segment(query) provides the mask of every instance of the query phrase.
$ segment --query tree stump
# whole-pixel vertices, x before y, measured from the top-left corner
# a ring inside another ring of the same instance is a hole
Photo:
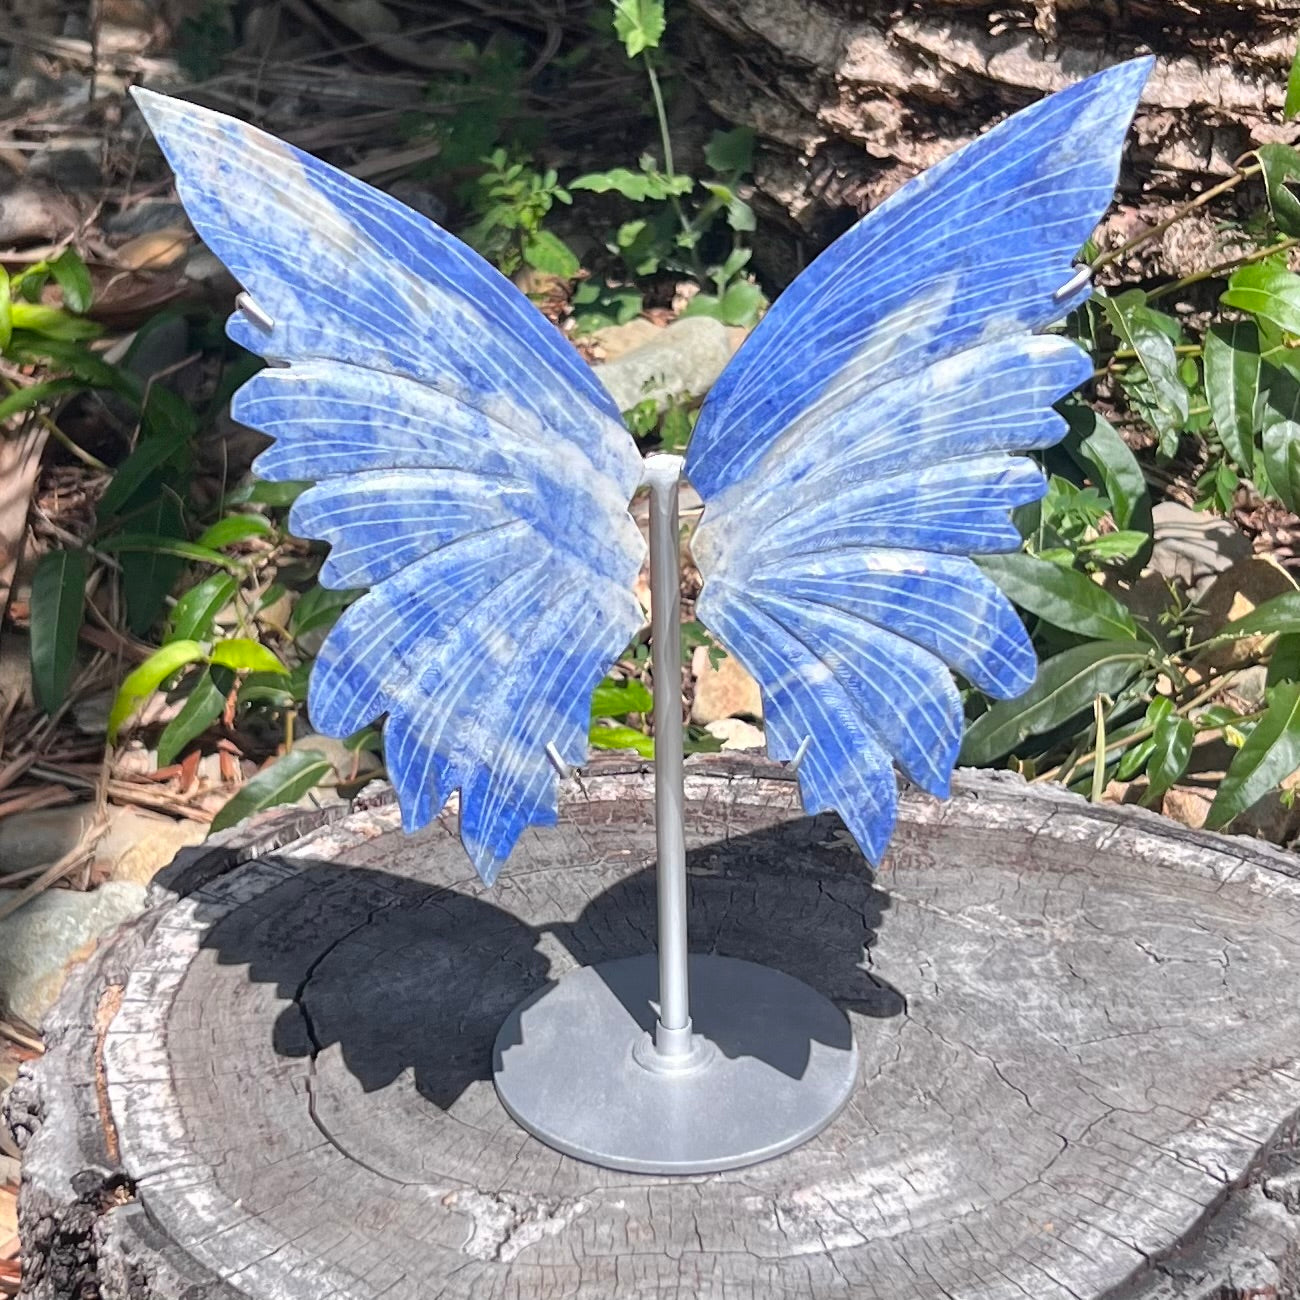
[[[1121,177],[1121,204],[1106,218],[1101,242],[1114,246],[1232,172],[1234,160],[1263,142],[1294,142],[1300,129],[1283,121],[1282,108],[1300,13],[1297,0],[1242,4],[1235,0],[1208,0],[1193,7],[1164,0],[1094,4],[1062,0],[937,0],[910,6],[863,5],[859,0],[689,0],[695,16],[691,85],[724,120],[754,129],[760,147],[756,161],[757,198],[764,215],[780,219],[761,226],[755,254],[766,275],[779,285],[791,279],[804,259],[912,177],[1014,110],[1120,60],[1151,51],[1159,58],[1136,118]],[[1210,265],[1234,240],[1215,226],[1232,202],[1181,223],[1124,266],[1126,273],[1178,277]],[[1241,214],[1264,204],[1258,185],[1241,195]]]
[[[30,1300],[277,1300],[553,1297],[870,1298],[874,1299],[1294,1296],[1300,1252],[1291,1134],[1300,1103],[1300,883],[1294,857],[1254,841],[1193,833],[1137,809],[1090,805],[1062,791],[980,773],[962,776],[950,803],[908,794],[887,864],[873,876],[834,816],[802,816],[792,782],[774,765],[710,761],[687,766],[692,947],[771,964],[814,985],[848,1011],[861,1055],[860,1086],[846,1111],[812,1143],[769,1163],[722,1175],[672,1178],[611,1173],[559,1155],[521,1132],[500,1109],[490,1079],[492,1036],[513,1004],[574,965],[647,951],[655,937],[650,776],[626,763],[590,773],[565,794],[560,827],[527,833],[494,891],[477,883],[446,815],[426,832],[405,838],[392,805],[370,806],[333,822],[296,812],[184,855],[156,888],[154,909],[116,935],[72,981],[46,1027],[50,1050],[12,1094],[9,1119],[25,1148],[21,1219]]]

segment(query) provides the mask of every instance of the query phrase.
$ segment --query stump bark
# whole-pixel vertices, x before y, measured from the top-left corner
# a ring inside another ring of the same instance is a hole
[[[25,1148],[21,1215],[28,1300],[253,1300],[661,1297],[1046,1300],[1295,1295],[1300,1261],[1293,1137],[1300,1105],[1300,877],[1294,857],[1253,841],[1193,833],[1136,809],[1090,805],[1061,791],[978,773],[961,778],[948,804],[908,794],[887,864],[873,876],[834,816],[802,816],[792,782],[775,766],[708,761],[687,767],[692,948],[773,964],[822,990],[849,1014],[862,1059],[859,1087],[847,1110],[815,1141],[775,1161],[729,1174],[672,1178],[610,1173],[556,1154],[519,1130],[499,1107],[490,1079],[492,1036],[513,1004],[575,965],[647,951],[654,939],[652,795],[645,770],[612,765],[567,790],[559,827],[527,833],[494,891],[477,884],[448,817],[408,838],[389,804],[319,824],[297,812],[182,856],[155,888],[153,910],[117,934],[71,982],[46,1027],[49,1052],[15,1087],[8,1117]]]
[[[1298,129],[1281,118],[1286,82],[1300,20],[1299,0],[1258,3],[1212,0],[1194,6],[1162,0],[1096,4],[1062,0],[947,0],[890,8],[847,0],[690,0],[696,23],[691,84],[726,121],[753,128],[760,144],[755,174],[760,208],[786,226],[762,226],[757,253],[766,274],[779,285],[793,277],[801,261],[909,179],[1014,110],[1122,59],[1153,51],[1158,59],[1136,119],[1121,177],[1121,201],[1101,229],[1102,244],[1117,244],[1232,171],[1233,161],[1262,142],[1294,142]],[[1213,212],[1181,223],[1123,269],[1127,272],[1182,276],[1211,263],[1227,238],[1215,224],[1235,207],[1231,201]],[[1263,204],[1262,189],[1249,187],[1236,206],[1243,212]]]

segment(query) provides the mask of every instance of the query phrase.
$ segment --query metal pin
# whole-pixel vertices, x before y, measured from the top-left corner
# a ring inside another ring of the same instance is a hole
[[[1075,273],[1067,283],[1060,287],[1053,295],[1053,301],[1059,301],[1069,297],[1090,283],[1092,276],[1092,268],[1087,265],[1080,265],[1076,267]]]
[[[793,772],[797,771],[807,752],[811,743],[812,735],[806,735],[800,744],[795,754],[788,764],[789,770]]]
[[[236,305],[255,326],[264,332],[269,333],[274,329],[275,321],[247,292],[237,295]]]
[[[545,747],[545,754],[562,781],[568,778],[572,770],[559,753],[554,741],[549,741]]]

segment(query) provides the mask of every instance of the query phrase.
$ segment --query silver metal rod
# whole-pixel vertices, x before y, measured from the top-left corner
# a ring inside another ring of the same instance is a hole
[[[650,489],[650,577],[652,604],[652,658],[654,685],[656,835],[657,847],[658,945],[660,1010],[654,1045],[660,1056],[688,1056],[692,1045],[688,982],[686,867],[684,838],[683,735],[681,704],[681,667],[679,521],[678,498],[682,459],[673,455],[655,455],[647,458],[644,479]]]

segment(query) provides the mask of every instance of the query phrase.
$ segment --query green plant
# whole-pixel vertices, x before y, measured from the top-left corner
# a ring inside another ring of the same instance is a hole
[[[1144,468],[1110,420],[1075,395],[1062,405],[1069,429],[1060,451],[1048,454],[1049,492],[1038,506],[1018,512],[1025,553],[982,559],[982,566],[1024,612],[1041,659],[1039,677],[1024,697],[994,704],[971,692],[972,719],[962,751],[962,761],[978,764],[1006,762],[1038,780],[1056,779],[1098,799],[1110,780],[1146,780],[1145,802],[1155,805],[1187,771],[1199,746],[1221,739],[1233,754],[1210,807],[1207,825],[1225,827],[1295,772],[1300,758],[1300,592],[1284,594],[1221,627],[1207,626],[1199,610],[1170,591],[1161,608],[1140,617],[1120,599],[1151,546],[1150,504]],[[1169,283],[1146,288],[1101,290],[1065,326],[1094,356],[1095,400],[1118,411],[1126,428],[1153,439],[1156,466],[1193,463],[1198,507],[1230,513],[1242,489],[1293,512],[1300,508],[1300,278],[1288,266],[1285,255],[1300,243],[1300,202],[1290,187],[1300,176],[1300,150],[1270,143],[1239,163],[1232,176],[1187,203],[1161,223],[1110,253],[1084,252],[1099,270],[1216,198],[1252,183],[1262,186],[1263,207],[1235,229],[1247,250]],[[1162,304],[1210,291],[1208,315],[1165,311]],[[1293,67],[1288,113],[1300,106],[1300,74]],[[1246,683],[1262,673],[1262,690]]]
[[[537,172],[528,160],[510,160],[504,148],[497,148],[486,160],[486,169],[475,181],[469,204],[476,218],[463,232],[463,238],[507,274],[512,274],[524,266],[569,280],[578,274],[581,265],[571,249],[554,233],[544,228],[544,222],[555,203],[571,204],[571,194],[559,185],[556,171]]]
[[[755,215],[741,193],[741,179],[752,167],[753,133],[745,128],[715,132],[704,153],[709,174],[700,181],[677,170],[657,60],[666,28],[663,0],[613,0],[614,29],[629,58],[640,62],[646,73],[660,135],[662,163],[649,153],[641,155],[635,170],[623,166],[579,176],[570,183],[570,189],[615,194],[650,211],[620,223],[609,242],[609,250],[618,256],[629,274],[637,279],[665,269],[691,275],[700,283],[711,282],[716,291],[693,298],[687,314],[709,314],[733,325],[752,325],[767,302],[757,286],[741,277],[751,255],[741,238],[755,229]],[[729,235],[721,259],[710,264],[701,254],[722,216]]]

